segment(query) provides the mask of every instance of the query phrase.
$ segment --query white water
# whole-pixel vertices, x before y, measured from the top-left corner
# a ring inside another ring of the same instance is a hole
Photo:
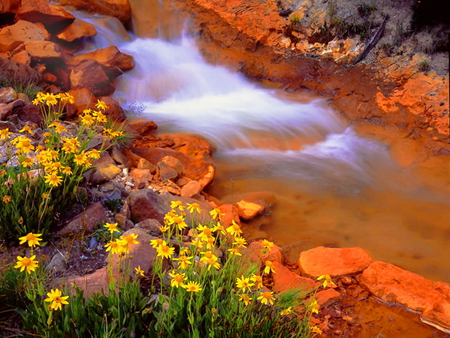
[[[447,197],[431,192],[408,171],[397,166],[391,158],[388,145],[361,137],[341,120],[323,101],[317,99],[298,102],[286,100],[281,90],[265,89],[226,69],[205,63],[191,39],[185,36],[169,41],[158,39],[127,38],[119,39],[116,31],[106,29],[93,41],[96,48],[106,47],[112,41],[122,52],[133,55],[137,67],[118,78],[116,96],[125,106],[138,102],[145,107],[143,116],[156,122],[163,132],[188,132],[201,134],[217,145],[218,152],[214,155],[220,172],[212,189],[219,195],[255,190],[271,190],[277,195],[278,202],[274,212],[252,222],[248,233],[254,237],[269,236],[282,246],[297,243],[298,250],[320,245],[360,246],[366,249],[377,259],[386,260],[435,279],[450,280],[450,263],[441,259],[450,253],[447,247],[448,233],[442,226],[449,219],[441,212],[442,205],[448,206]],[[436,216],[434,221],[417,211],[422,208]]]

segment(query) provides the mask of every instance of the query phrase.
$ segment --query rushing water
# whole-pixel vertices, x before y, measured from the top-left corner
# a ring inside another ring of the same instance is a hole
[[[143,116],[156,122],[164,132],[188,132],[202,134],[217,146],[216,160],[218,173],[210,189],[213,195],[223,198],[230,194],[252,191],[271,191],[277,196],[277,202],[268,213],[252,221],[246,228],[246,234],[252,238],[268,237],[291,251],[293,257],[303,250],[319,245],[364,247],[375,259],[387,261],[435,280],[450,281],[449,241],[450,237],[448,209],[450,205],[447,195],[433,191],[409,170],[399,167],[390,156],[389,145],[361,137],[321,100],[304,94],[288,94],[278,89],[266,88],[224,68],[207,64],[198,52],[192,39],[180,34],[166,39],[129,37],[113,20],[100,17],[92,21],[99,29],[99,36],[95,38],[93,47],[99,48],[114,44],[123,52],[134,55],[136,67],[119,78],[115,95],[125,106],[137,102],[144,107]]]

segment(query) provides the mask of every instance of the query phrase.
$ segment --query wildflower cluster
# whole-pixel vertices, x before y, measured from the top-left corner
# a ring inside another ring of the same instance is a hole
[[[30,232],[40,232],[46,238],[50,227],[55,221],[55,216],[72,205],[76,200],[77,189],[83,178],[83,173],[92,166],[93,161],[100,158],[101,153],[116,143],[124,135],[122,131],[113,129],[104,112],[108,108],[104,102],[98,101],[94,110],[86,109],[80,117],[80,125],[65,123],[58,119],[63,115],[65,104],[73,102],[73,97],[66,93],[57,94],[39,93],[33,103],[39,105],[45,122],[44,126],[45,132],[41,135],[26,126],[17,133],[11,133],[8,128],[0,130],[0,142],[6,145],[8,152],[9,160],[4,169],[0,169],[0,204],[2,204],[0,215],[0,223],[5,224],[0,230],[0,238],[14,240],[18,236]],[[102,139],[101,145],[97,148],[89,149],[89,144],[94,137]]]

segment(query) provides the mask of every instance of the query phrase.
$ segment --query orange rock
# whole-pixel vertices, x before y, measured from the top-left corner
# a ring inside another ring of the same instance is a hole
[[[32,59],[39,59],[60,58],[62,54],[59,45],[50,41],[27,41],[23,43],[26,51]]]
[[[373,295],[388,303],[397,304],[404,306],[413,311],[421,313],[421,320],[445,332],[450,333],[450,285],[442,282],[434,282],[414,273],[404,270],[391,264],[379,261],[373,261],[361,275],[361,284],[365,285]]]
[[[219,206],[220,211],[225,214],[221,219],[221,224],[226,227],[230,226],[232,224],[232,220],[239,224],[240,224],[240,221],[237,209],[234,205],[230,204],[223,204]]]
[[[135,185],[138,189],[143,188],[152,178],[152,176],[149,169],[132,169],[130,173],[130,177],[132,178]]]
[[[115,89],[108,77],[106,75],[101,65],[97,62],[93,60],[88,60],[83,62],[78,66],[73,69],[70,74],[70,81],[71,89],[79,89],[86,88],[90,90],[95,96],[104,96],[111,95],[115,90]]]
[[[87,60],[94,60],[100,64],[101,64],[105,72],[111,80],[122,74],[122,73],[131,69],[134,67],[134,62],[133,57],[127,54],[123,53],[115,46],[111,46],[105,48],[96,50],[92,52],[87,53],[78,55],[72,58],[71,64],[75,64]]]
[[[273,262],[282,265],[283,256],[282,258],[281,248],[275,245],[269,250],[263,247],[262,241],[256,241],[249,244],[245,252],[245,254],[247,259],[253,262],[258,262],[262,265],[266,260],[272,261]],[[277,272],[275,268],[275,273]]]
[[[79,10],[83,10],[92,13],[102,14],[115,17],[117,18],[125,24],[129,22],[131,18],[131,8],[128,0],[56,0],[62,5],[66,5],[73,6]]]
[[[74,21],[75,17],[67,11],[61,7],[48,4],[46,0],[28,0],[23,2],[16,15],[16,20],[24,20],[32,22],[39,22],[44,24],[47,29],[53,33],[57,33],[64,29]]]
[[[340,297],[341,294],[339,292],[332,288],[327,288],[329,289],[322,290],[316,293],[316,295],[317,301],[319,306],[323,306],[329,302],[335,300]]]
[[[307,275],[315,277],[327,274],[333,277],[357,273],[363,271],[372,261],[371,256],[363,249],[358,247],[348,248],[329,248],[321,246],[302,252],[298,262],[300,270]]]
[[[13,25],[5,27],[0,30],[0,52],[4,52],[12,50],[18,46],[22,43],[26,41],[44,41],[48,34],[45,30],[37,25],[27,21],[20,20]]]
[[[76,18],[73,23],[72,23],[60,33],[56,37],[65,41],[71,42],[77,39],[91,37],[97,34],[97,30],[96,30],[95,26],[80,19]]]
[[[263,205],[252,202],[244,201],[245,200],[241,200],[236,203],[236,205],[238,209],[238,213],[241,218],[245,220],[249,220],[262,213],[265,209]]]
[[[21,1],[22,0],[2,0],[2,1],[0,4],[0,14],[7,13],[16,13],[18,8],[19,8]]]
[[[78,234],[82,232],[86,234],[90,234],[94,229],[97,223],[108,222],[105,211],[101,203],[97,203],[91,205],[83,212],[78,215],[73,219],[68,222],[59,232],[58,230],[57,236],[65,236],[73,234]]]
[[[314,288],[315,283],[312,279],[303,277],[293,272],[283,265],[278,262],[274,262],[274,268],[275,272],[273,275],[273,279],[274,283],[273,290],[275,292],[281,292],[290,290],[295,289],[304,291],[306,293]]]

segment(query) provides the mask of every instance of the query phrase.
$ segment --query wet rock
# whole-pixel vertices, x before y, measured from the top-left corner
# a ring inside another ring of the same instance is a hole
[[[88,60],[94,60],[98,62],[103,68],[106,74],[110,80],[112,80],[126,71],[131,70],[134,66],[133,56],[121,52],[116,46],[111,46],[102,49],[98,49],[92,52],[87,53],[78,55],[72,58],[74,62],[82,62]]]
[[[149,134],[157,130],[157,126],[153,121],[149,121],[141,119],[137,120],[130,120],[129,123],[130,125],[139,135],[144,136]]]
[[[68,42],[71,42],[78,39],[91,37],[96,35],[97,31],[94,25],[77,18],[75,18],[74,22],[67,26],[63,31],[56,35],[57,38]]]
[[[312,279],[303,277],[293,272],[283,265],[278,262],[274,262],[274,268],[275,272],[273,275],[273,282],[274,280],[273,291],[276,292],[281,292],[291,290],[293,289],[300,290],[306,293],[314,288],[316,283]]]
[[[73,68],[70,74],[70,81],[71,89],[79,89],[86,88],[92,92],[96,96],[107,96],[112,94],[115,90],[115,89],[111,82],[105,73],[102,66],[97,62],[93,60],[88,60],[83,62],[77,66]]]
[[[237,208],[234,205],[230,204],[223,204],[218,207],[220,211],[224,214],[221,218],[220,222],[225,226],[229,226],[233,223],[231,222],[233,221],[239,224],[240,220]]]
[[[267,192],[251,192],[247,193],[244,193],[229,195],[224,198],[224,202],[231,203],[235,204],[238,210],[239,215],[242,219],[247,220],[251,219],[260,214],[264,212],[268,207],[272,205],[276,202],[276,198],[273,193]]]
[[[79,10],[83,10],[93,14],[94,13],[106,15],[111,16],[118,18],[121,22],[125,24],[129,22],[131,18],[131,8],[128,0],[57,0],[62,5],[66,5],[73,6]]]
[[[41,27],[33,23],[24,20],[20,20],[13,25],[5,27],[0,30],[0,52],[11,51],[22,43],[26,41],[44,41],[48,37],[48,33]]]
[[[75,17],[67,11],[61,7],[48,4],[46,0],[28,0],[23,2],[16,15],[16,20],[24,20],[32,22],[38,22],[43,23],[46,27],[48,29],[54,33],[57,33],[64,29],[74,21]]]
[[[323,290],[317,292],[316,295],[317,301],[320,306],[324,306],[328,303],[339,298],[341,295],[339,292],[332,288],[327,289]]]
[[[404,306],[413,311],[421,313],[421,320],[426,323],[435,327],[445,332],[450,333],[450,285],[442,282],[435,282],[428,280],[421,276],[402,269],[391,264],[379,261],[373,261],[364,271],[361,276],[361,283],[375,296],[388,303],[397,304]]]
[[[327,274],[333,277],[357,273],[362,271],[372,262],[372,258],[370,256],[364,249],[356,247],[352,248],[329,248],[320,246],[303,252],[300,255],[298,262],[300,270],[307,275],[315,277]]]
[[[172,140],[174,145],[170,146],[177,151],[182,153],[190,157],[201,160],[208,160],[214,151],[214,146],[209,142],[201,135],[184,133],[176,133],[178,134],[160,135],[161,138],[168,138]]]
[[[87,207],[87,209],[68,222],[62,229],[57,232],[57,236],[61,237],[73,234],[78,234],[82,232],[86,234],[90,234],[94,229],[97,223],[107,222],[108,220],[106,216],[105,210],[101,204],[102,203],[96,203]]]

